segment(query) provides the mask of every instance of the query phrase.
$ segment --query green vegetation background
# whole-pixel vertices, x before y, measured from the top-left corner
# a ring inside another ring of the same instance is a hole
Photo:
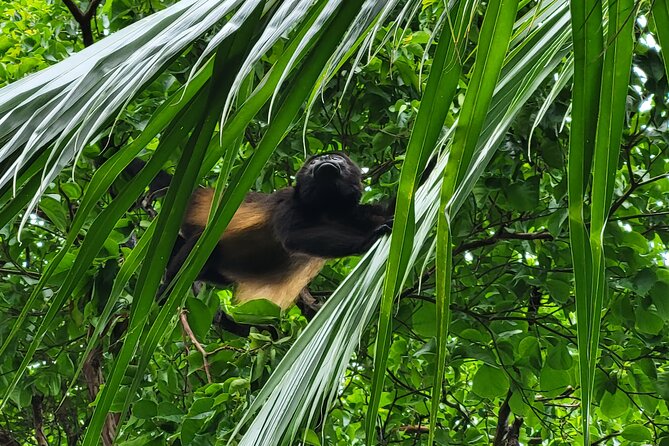
[[[453,224],[454,258],[452,310],[444,395],[439,406],[437,444],[491,444],[501,428],[520,418],[522,444],[572,445],[580,434],[575,312],[567,219],[566,159],[568,144],[569,86],[560,91],[535,129],[532,124],[552,88],[547,84],[528,102]],[[645,22],[638,19],[628,111],[610,218],[605,235],[606,269],[610,290],[602,318],[601,355],[594,386],[597,444],[669,444],[669,216],[667,80],[659,54]],[[118,440],[120,445],[206,445],[227,439],[252,397],[257,393],[307,322],[297,307],[281,315],[266,307],[247,308],[254,316],[270,318],[280,335],[274,340],[270,330],[257,329],[247,338],[237,338],[211,325],[220,302],[230,303],[230,291],[205,287],[198,295],[187,298],[185,312],[191,332],[207,352],[205,360],[177,317],[147,370],[130,370],[145,375]],[[351,65],[348,61],[329,83],[307,119],[294,126],[255,182],[254,190],[268,192],[290,185],[307,152],[343,148],[365,169],[365,201],[380,200],[393,194],[431,60],[421,60],[442,7],[439,2],[427,2],[408,24],[383,26],[376,40],[377,51],[366,65],[357,68],[349,89],[343,93]],[[81,439],[128,318],[132,287],[123,294],[97,348],[85,359],[82,373],[67,391],[119,267],[160,208],[160,201],[133,206],[120,221],[59,315],[0,417],[0,444],[77,444]],[[127,106],[113,127],[51,185],[18,240],[18,220],[0,228],[0,339],[6,335],[44,269],[62,245],[89,179],[104,159],[136,137],[159,104],[185,82],[205,43],[197,42]],[[414,445],[426,441],[436,345],[434,265],[414,271],[397,302],[386,378],[380,405],[378,439],[383,444]],[[61,1],[11,0],[0,3],[0,87],[51,65],[83,48],[79,26]],[[305,433],[306,444],[363,445],[376,326],[368,327],[333,403]],[[115,0],[98,7],[92,32],[96,41],[172,2]],[[55,274],[13,345],[0,360],[0,394],[11,379],[63,274]],[[357,257],[331,261],[309,288],[313,297],[324,301],[358,261]],[[241,159],[254,150],[267,125],[267,109],[247,127]],[[279,44],[258,63],[259,76],[270,67],[282,50]],[[451,125],[464,96],[459,92],[446,123]],[[123,385],[111,412],[120,410],[129,387]],[[79,239],[59,270],[64,273],[73,260]],[[118,184],[99,205],[101,210],[118,190]],[[206,360],[213,382],[209,384],[203,365]],[[481,23],[474,20],[472,39]],[[145,150],[155,150],[157,138]],[[204,183],[216,181],[213,173]]]

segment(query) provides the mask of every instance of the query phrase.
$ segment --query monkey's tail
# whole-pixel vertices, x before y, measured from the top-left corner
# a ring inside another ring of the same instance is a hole
[[[149,185],[149,194],[152,195],[159,191],[164,190],[169,186],[172,180],[172,175],[161,169],[159,172]],[[123,171],[125,175],[132,177],[138,174],[145,166],[146,162],[138,158],[134,158],[130,163]]]

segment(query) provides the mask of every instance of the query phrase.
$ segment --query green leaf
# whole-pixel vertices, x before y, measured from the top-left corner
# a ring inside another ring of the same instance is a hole
[[[546,284],[550,293],[551,297],[560,303],[567,303],[571,295],[572,288],[571,284],[559,279],[547,279]]]
[[[133,404],[132,409],[132,413],[136,418],[143,419],[151,419],[158,414],[158,406],[155,401],[147,399],[142,399]]]
[[[669,320],[669,283],[658,281],[653,286],[650,290],[649,293],[654,304],[657,310],[658,315],[665,320]]]
[[[487,365],[482,365],[477,371],[473,379],[472,391],[484,398],[493,399],[505,395],[509,389],[509,380],[505,372],[501,369]]]
[[[549,349],[546,361],[548,365],[552,368],[556,370],[568,370],[572,367],[573,363],[573,359],[568,350],[567,346],[563,343],[559,343],[559,344]]]
[[[320,438],[319,437],[313,430],[309,429],[307,429],[304,436],[304,440],[305,444],[312,446],[321,446]]]
[[[633,286],[635,291],[639,294],[645,296],[654,285],[657,281],[657,277],[655,272],[649,268],[645,268],[640,271],[633,279]]]
[[[651,335],[658,335],[662,330],[664,326],[664,320],[654,312],[649,311],[639,307],[635,311],[635,326],[639,332]]]
[[[505,189],[505,194],[509,202],[513,207],[513,209],[520,211],[529,211],[537,208],[539,204],[539,176],[534,176],[521,182],[511,184],[509,187]]]
[[[550,396],[556,396],[563,392],[571,383],[571,378],[568,372],[564,370],[557,370],[545,365],[541,372],[539,379],[540,379],[541,393]]]
[[[539,342],[535,337],[527,336],[518,344],[518,354],[519,356],[518,361],[529,364],[534,370],[539,371],[542,367],[542,361],[541,348]]]
[[[64,183],[60,185],[60,188],[67,197],[71,200],[75,200],[80,198],[82,194],[82,190],[80,186],[76,183]]]
[[[280,307],[271,301],[266,299],[254,299],[233,307],[229,309],[229,313],[233,318],[237,322],[249,324],[263,324],[274,323],[280,319],[281,309]]]
[[[62,232],[67,232],[67,222],[68,218],[65,210],[61,202],[50,196],[44,196],[40,202],[40,208],[46,215],[49,220]]]
[[[212,325],[213,316],[206,304],[199,299],[190,297],[186,300],[187,316],[188,324],[199,341],[200,340],[204,339]]]
[[[621,434],[621,436],[627,440],[635,442],[644,443],[652,442],[651,441],[653,437],[651,430],[645,426],[638,424],[630,424],[632,425],[625,426]]]
[[[621,390],[618,390],[614,393],[605,392],[600,402],[600,410],[603,415],[612,420],[615,420],[620,418],[626,413],[630,406],[630,401],[628,396]]]
[[[657,377],[656,382],[655,380],[657,391],[659,396],[666,401],[669,401],[669,372],[661,372]]]

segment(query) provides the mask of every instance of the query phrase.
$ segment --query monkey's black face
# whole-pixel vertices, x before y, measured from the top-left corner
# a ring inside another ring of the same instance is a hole
[[[361,182],[362,172],[356,164],[342,152],[331,152],[310,157],[297,174],[296,191],[301,202],[310,206],[326,207],[333,206],[354,206],[358,203],[362,194],[362,186]]]

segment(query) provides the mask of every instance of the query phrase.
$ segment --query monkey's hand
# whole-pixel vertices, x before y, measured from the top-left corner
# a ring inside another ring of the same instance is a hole
[[[392,217],[385,222],[374,230],[374,234],[377,238],[391,233],[394,220]]]

